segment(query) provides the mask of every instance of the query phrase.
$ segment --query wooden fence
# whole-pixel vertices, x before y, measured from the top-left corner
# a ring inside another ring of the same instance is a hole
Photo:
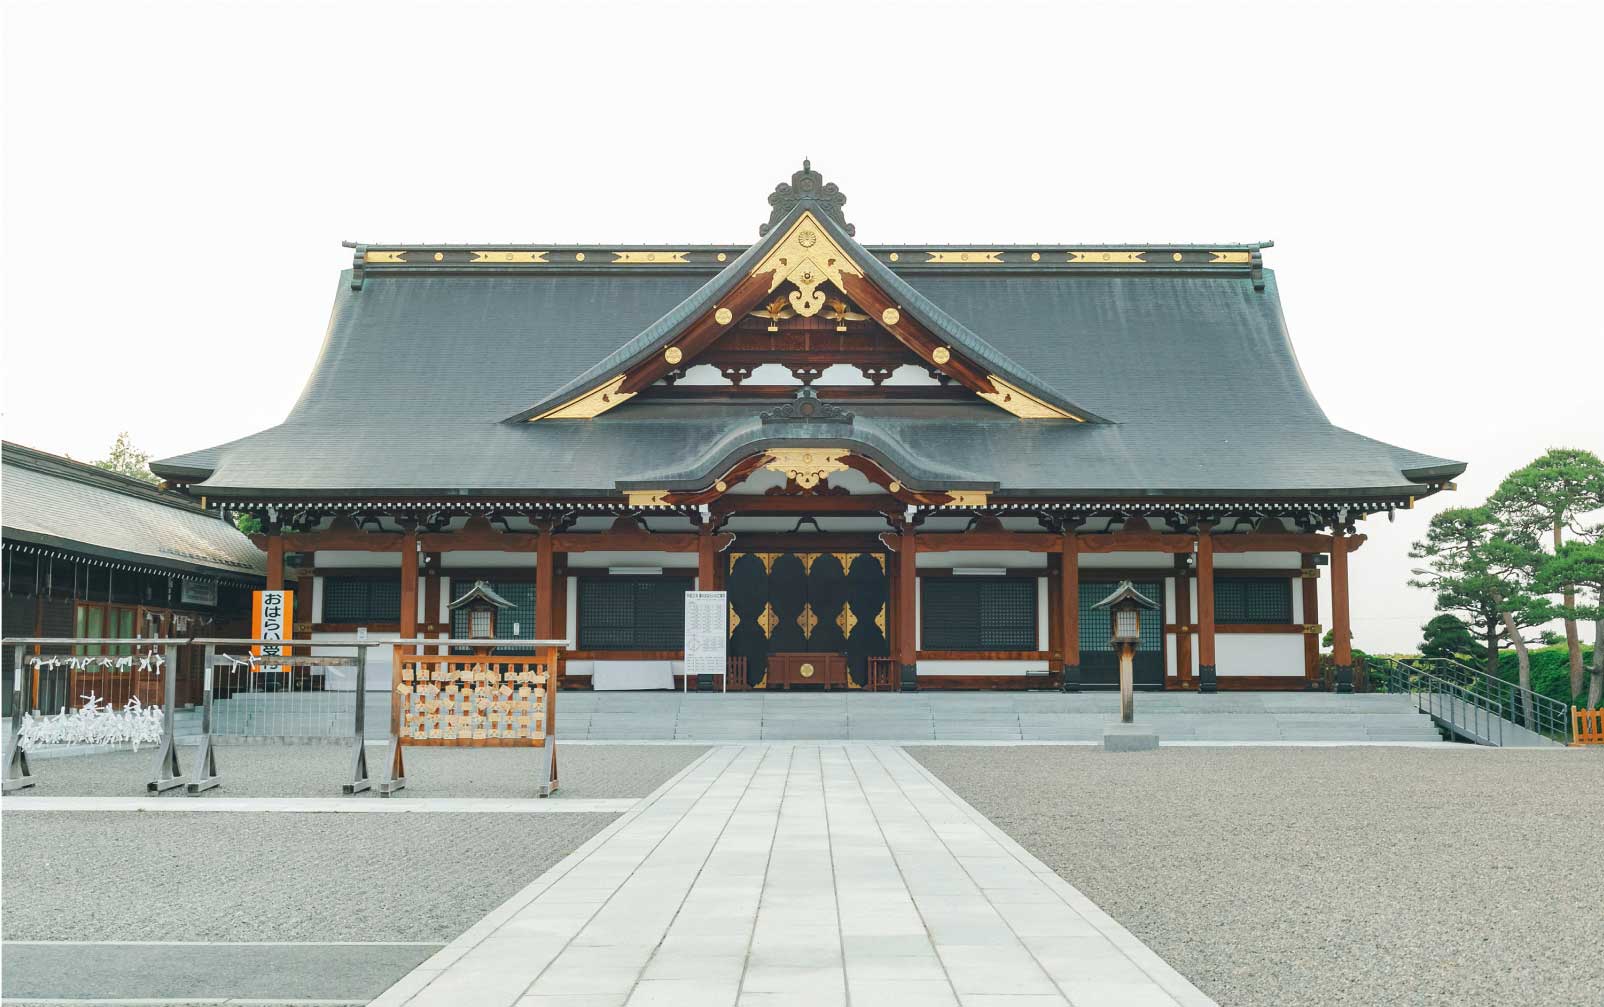
[[[1583,709],[1572,707],[1572,745],[1604,745],[1604,708],[1594,709]]]

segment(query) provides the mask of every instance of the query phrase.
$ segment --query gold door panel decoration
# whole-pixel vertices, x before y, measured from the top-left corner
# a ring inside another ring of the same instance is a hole
[[[873,553],[881,568],[882,574],[886,574],[886,567],[887,563],[885,553]]]
[[[771,638],[774,629],[779,623],[779,619],[770,603],[765,603],[764,610],[757,620],[764,633],[765,638]]]
[[[783,553],[756,553],[754,554],[762,563],[765,570],[765,575],[772,575],[772,569],[775,562]]]
[[[728,634],[733,637],[737,627],[740,623],[740,618],[735,609],[732,603],[728,607],[728,613],[729,617],[728,624]]]
[[[804,639],[810,639],[813,632],[819,621],[812,609],[811,603],[805,603],[802,610],[798,615],[796,620],[803,633]]]
[[[810,575],[813,563],[823,554],[819,553],[799,553],[797,555],[803,566],[805,575]]]
[[[843,638],[850,639],[853,629],[859,621],[852,611],[849,603],[843,603],[843,607],[836,617],[835,622],[842,632]]]
[[[883,604],[873,621],[882,633],[882,637],[886,632],[886,621],[887,607]]]
[[[811,678],[815,672],[814,667],[812,663],[803,663],[798,670],[800,677],[805,678]]]

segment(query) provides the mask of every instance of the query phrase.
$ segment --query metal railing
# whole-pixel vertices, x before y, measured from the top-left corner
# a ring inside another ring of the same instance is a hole
[[[1408,693],[1416,698],[1417,707],[1461,735],[1484,745],[1501,746],[1517,743],[1534,734],[1563,745],[1570,741],[1571,722],[1566,704],[1450,658],[1390,658],[1371,655],[1369,659],[1372,690],[1381,692]]]
[[[217,672],[239,667],[241,658],[228,656],[225,650],[263,646],[282,646],[301,653],[245,659],[244,664],[259,669],[252,673],[295,681],[297,669],[354,668],[354,696],[366,699],[367,655],[374,646],[414,647],[426,654],[431,647],[458,648],[489,648],[503,646],[505,640],[372,638],[338,642],[217,638],[146,638],[7,638],[0,641],[0,648],[15,649],[15,664],[10,683],[12,702],[0,775],[5,793],[33,786],[34,780],[21,734],[25,715],[25,663],[51,660],[51,656],[24,654],[25,647],[135,647],[152,656],[147,669],[162,680],[161,737],[154,773],[144,788],[153,794],[183,786],[192,795],[218,786],[222,780],[212,743],[219,726],[216,711]],[[185,773],[179,757],[175,721],[181,664],[181,647],[202,649],[201,729],[191,772]],[[353,751],[352,778],[341,787],[346,795],[367,790],[370,783],[365,752],[365,701],[348,704],[344,715]],[[349,651],[350,657],[312,656],[310,649]],[[404,780],[384,780],[381,795],[404,786]],[[531,646],[567,646],[567,640],[528,641]],[[388,740],[394,750],[398,737],[391,729]],[[384,700],[387,709],[391,700],[387,678]],[[546,737],[555,739],[555,724]]]

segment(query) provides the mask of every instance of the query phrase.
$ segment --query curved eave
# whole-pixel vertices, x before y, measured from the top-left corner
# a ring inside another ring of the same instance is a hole
[[[937,492],[955,490],[995,493],[999,484],[974,474],[946,469],[912,451],[895,439],[870,427],[832,423],[763,424],[750,422],[713,443],[687,465],[616,482],[620,492],[659,489],[681,491],[704,488],[741,461],[771,449],[805,446],[848,450],[875,463],[910,489]]]

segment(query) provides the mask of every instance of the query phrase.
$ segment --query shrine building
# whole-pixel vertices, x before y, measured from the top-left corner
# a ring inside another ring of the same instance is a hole
[[[752,245],[355,245],[316,366],[289,417],[270,430],[152,464],[154,472],[211,508],[259,516],[270,585],[298,589],[296,637],[334,642],[363,628],[404,637],[466,635],[458,601],[480,584],[498,600],[497,637],[569,640],[563,684],[584,689],[670,683],[681,672],[685,589],[727,590],[731,688],[1114,688],[1118,672],[1105,611],[1092,607],[1123,580],[1162,608],[1143,623],[1135,680],[1147,689],[1307,689],[1319,683],[1319,635],[1334,627],[1337,688],[1350,687],[1348,571],[1360,521],[1451,487],[1465,464],[1393,446],[1332,425],[1311,393],[1295,356],[1263,245],[860,245],[839,189],[806,164],[768,197],[769,213]],[[1318,579],[1330,579],[1331,612],[1319,611]]]

